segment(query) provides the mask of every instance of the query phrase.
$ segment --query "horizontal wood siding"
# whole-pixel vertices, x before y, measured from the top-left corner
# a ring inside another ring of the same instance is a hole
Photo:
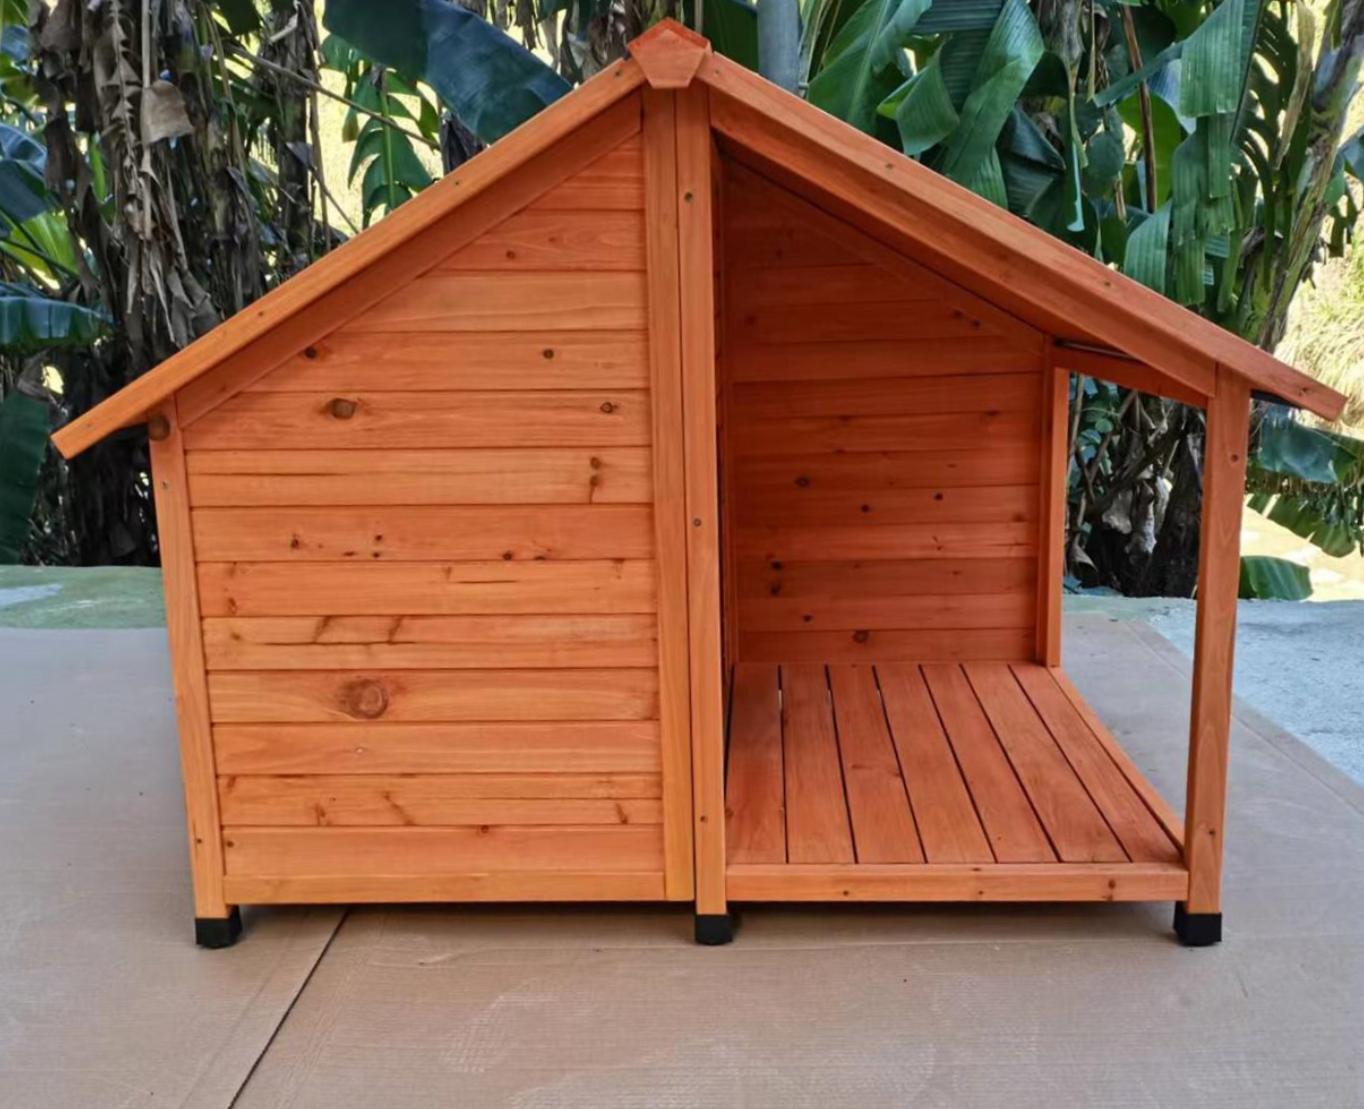
[[[723,447],[729,472],[728,524],[733,560],[729,614],[736,657],[745,662],[1019,659],[1029,657],[1036,610],[1042,350],[928,270],[863,239],[859,232],[750,171],[726,167],[724,215],[728,408]]]
[[[640,145],[632,139],[189,424],[184,435],[228,881],[251,895],[280,900],[293,883],[347,881],[447,880],[453,890],[497,871],[515,876],[508,889],[573,896],[574,882],[554,884],[553,872],[577,873],[586,896],[607,875],[630,897],[661,890],[663,801],[651,407]]]

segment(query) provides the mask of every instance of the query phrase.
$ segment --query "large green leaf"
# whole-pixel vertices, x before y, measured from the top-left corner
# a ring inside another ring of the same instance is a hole
[[[1066,163],[1023,109],[1016,105],[1003,130],[997,147],[1011,211],[1020,214],[1027,213],[1056,179],[1066,172]]]
[[[1125,274],[1164,295],[1167,285],[1168,244],[1171,206],[1167,202],[1153,215],[1147,216],[1139,226],[1128,236],[1122,269]]]
[[[925,68],[912,77],[884,102],[883,109],[892,111],[900,133],[903,152],[912,157],[916,157],[945,139],[957,125],[959,119],[943,79],[941,67],[941,52],[934,55]]]
[[[434,89],[465,126],[486,143],[497,140],[569,91],[569,84],[550,67],[485,20],[450,0],[388,0],[381,4],[366,0],[325,0],[324,25],[371,58],[395,70],[410,80],[422,80]]]
[[[1027,81],[1043,54],[1044,44],[1034,16],[1024,0],[1006,0],[979,60],[973,86],[962,107],[960,123],[947,140],[939,168],[945,175],[965,184],[975,177],[984,161],[991,156],[1000,133]]]
[[[1309,569],[1285,559],[1267,556],[1242,556],[1240,566],[1239,598],[1298,601],[1306,599],[1312,594]]]
[[[746,0],[705,0],[702,11],[703,33],[710,41],[715,51],[755,71],[759,65],[758,54],[757,15],[755,5]]]
[[[107,322],[99,312],[49,297],[29,287],[0,282],[0,350],[21,351],[60,346],[84,346],[94,341],[103,331]]]
[[[1285,412],[1266,417],[1261,423],[1259,441],[1255,462],[1260,468],[1306,481],[1333,484],[1340,479],[1334,464],[1340,450],[1335,439],[1326,432],[1299,422]]]
[[[36,492],[39,472],[45,453],[50,427],[49,407],[41,400],[16,391],[0,400],[0,563],[17,563],[26,538]]]
[[[932,8],[919,19],[914,32],[919,35],[929,35],[972,30],[989,30],[997,22],[1004,0],[936,0]]]
[[[1180,90],[1180,112],[1186,116],[1197,117],[1235,112],[1240,105],[1253,28],[1246,25],[1248,12],[1253,17],[1257,7],[1257,0],[1222,0],[1209,17],[1184,41],[1182,53],[1183,69]]]
[[[50,209],[55,202],[47,187],[44,178],[46,151],[42,143],[18,128],[8,124],[0,123],[0,215],[6,224],[22,223]]]
[[[900,83],[901,75],[896,63],[898,54],[921,15],[928,10],[932,0],[866,0],[829,46],[824,67],[811,81],[808,91],[809,101],[863,131],[871,132],[875,125],[878,107]]]

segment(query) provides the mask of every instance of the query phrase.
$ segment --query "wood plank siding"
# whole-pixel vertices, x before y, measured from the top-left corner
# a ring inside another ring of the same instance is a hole
[[[684,833],[691,817],[687,781],[670,801],[663,759],[654,443],[642,147],[637,133],[189,423],[183,434],[227,885],[253,898],[326,896],[306,884],[381,881],[391,896],[413,897],[421,882],[465,883],[487,895],[485,871],[506,871],[515,896],[662,896],[665,809]],[[678,870],[691,880],[689,845],[681,841]]]
[[[1033,657],[1037,613],[1043,351],[1041,343],[923,268],[751,170],[727,160],[723,182],[723,359],[727,638],[732,661],[773,662],[880,660],[1019,660]]]

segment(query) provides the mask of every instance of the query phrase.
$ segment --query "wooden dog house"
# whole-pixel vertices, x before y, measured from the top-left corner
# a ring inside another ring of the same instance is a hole
[[[528,900],[695,900],[703,942],[729,938],[729,900],[1173,900],[1185,942],[1217,939],[1239,531],[1250,398],[1256,391],[1334,418],[1343,399],[1300,373],[720,57],[688,30],[665,22],[610,68],[390,216],[63,429],[55,441],[68,458],[121,426],[146,421],[151,440],[200,943],[234,940],[239,903]],[[1158,796],[1059,669],[1068,372],[1091,374],[1207,409],[1207,452],[1187,810],[1182,819]]]

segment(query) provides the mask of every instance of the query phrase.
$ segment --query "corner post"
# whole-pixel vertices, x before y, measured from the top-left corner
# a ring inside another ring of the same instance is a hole
[[[1215,394],[1207,402],[1197,608],[1184,849],[1190,879],[1187,900],[1176,909],[1176,932],[1187,945],[1217,943],[1221,936],[1221,875],[1232,698],[1234,645],[1239,581],[1239,542],[1247,460],[1250,407],[1249,384],[1218,365]]]
[[[703,943],[727,943],[731,933],[725,889],[724,750],[723,680],[721,650],[720,552],[717,454],[712,171],[713,150],[707,89],[695,83],[676,94],[677,192],[684,438],[686,447],[689,617],[696,884],[697,940]]]
[[[665,894],[669,900],[691,900],[694,896],[693,797],[691,770],[690,687],[687,585],[688,524],[685,497],[685,464],[679,311],[675,94],[650,87],[642,91],[642,135],[645,176],[645,203],[655,542],[658,579],[657,607],[663,782]]]
[[[1061,666],[1062,579],[1063,575],[1068,477],[1068,414],[1070,373],[1057,365],[1054,339],[1048,338],[1042,350],[1041,429],[1041,459],[1039,475],[1039,511],[1035,656],[1042,665],[1053,668]]]
[[[149,446],[152,465],[152,482],[158,521],[167,624],[189,840],[197,942],[206,947],[229,946],[241,931],[238,910],[225,902],[223,884],[225,870],[193,539],[192,535],[186,463],[176,398],[169,397],[149,422]]]

